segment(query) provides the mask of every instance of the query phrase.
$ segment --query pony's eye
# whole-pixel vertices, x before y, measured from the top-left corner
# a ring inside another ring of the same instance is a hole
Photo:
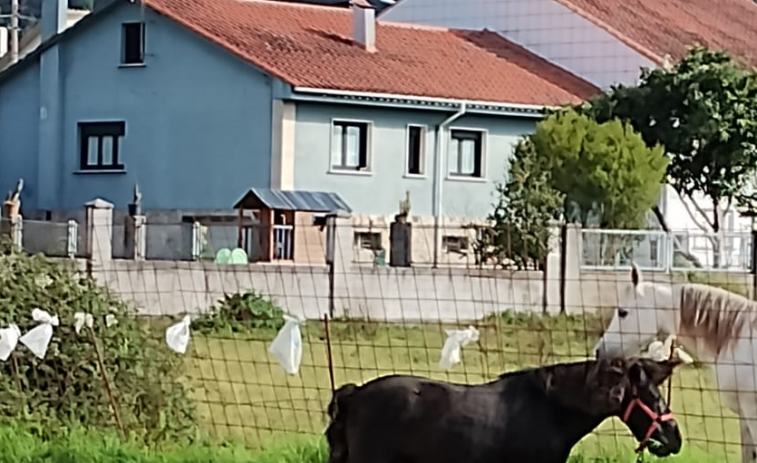
[[[618,314],[620,318],[625,318],[628,314],[629,313],[628,310],[621,308],[618,309]]]

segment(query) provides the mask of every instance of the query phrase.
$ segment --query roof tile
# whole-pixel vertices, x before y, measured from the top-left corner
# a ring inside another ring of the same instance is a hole
[[[750,0],[571,0],[556,0],[567,7],[603,28],[629,45],[660,64],[666,53],[676,60],[682,58],[690,46],[699,44],[710,48],[727,50],[733,55],[753,64],[757,61],[757,4]]]
[[[151,8],[291,85],[324,89],[462,99],[519,104],[554,105],[579,102],[596,93],[598,89],[584,80],[543,60],[493,32],[452,30],[378,21],[376,31],[376,53],[370,53],[351,40],[352,12],[347,9],[259,0],[142,0]]]

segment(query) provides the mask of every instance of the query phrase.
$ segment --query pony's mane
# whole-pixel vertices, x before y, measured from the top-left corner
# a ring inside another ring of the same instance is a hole
[[[619,358],[611,359],[602,359],[563,363],[522,370],[507,374],[501,375],[501,378],[512,378],[517,374],[523,375],[548,397],[571,409],[576,409],[591,415],[599,415],[611,413],[615,405],[611,399],[610,390],[617,386],[619,381],[623,376],[631,361]]]
[[[738,340],[743,329],[747,326],[750,330],[756,327],[757,302],[732,292],[716,287],[700,284],[686,284],[681,287],[680,300],[680,334],[694,337],[701,340],[712,353],[717,356],[725,349],[730,348]]]

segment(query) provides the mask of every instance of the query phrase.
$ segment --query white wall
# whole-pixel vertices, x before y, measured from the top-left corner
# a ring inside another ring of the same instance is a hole
[[[666,186],[663,202],[663,211],[670,229],[677,235],[679,240],[684,247],[704,264],[711,266],[714,260],[712,246],[699,224],[706,224],[689,200],[685,200],[694,216],[688,212],[684,202],[671,186]],[[721,223],[721,229],[724,235],[723,244],[723,259],[727,267],[742,267],[749,253],[748,248],[750,239],[749,235],[752,227],[750,218],[742,217],[733,206]],[[694,199],[701,209],[711,214],[712,207],[709,199],[701,194],[697,194]],[[707,227],[707,232],[712,231]]]
[[[605,87],[612,83],[621,82],[631,84],[636,82],[641,67],[654,67],[653,63],[607,32],[553,0],[404,0],[381,15],[381,20],[409,22],[428,25],[477,30],[486,29],[496,31],[531,51],[601,87]]]

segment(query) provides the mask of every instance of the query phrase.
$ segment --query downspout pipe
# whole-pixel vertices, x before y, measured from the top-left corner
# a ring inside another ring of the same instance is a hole
[[[466,114],[467,108],[466,102],[461,102],[458,111],[453,114],[442,121],[436,126],[436,135],[434,159],[433,205],[434,221],[434,238],[433,261],[433,269],[438,267],[442,233],[441,227],[442,216],[444,168],[445,164],[448,145],[445,133],[448,126],[453,122]]]

